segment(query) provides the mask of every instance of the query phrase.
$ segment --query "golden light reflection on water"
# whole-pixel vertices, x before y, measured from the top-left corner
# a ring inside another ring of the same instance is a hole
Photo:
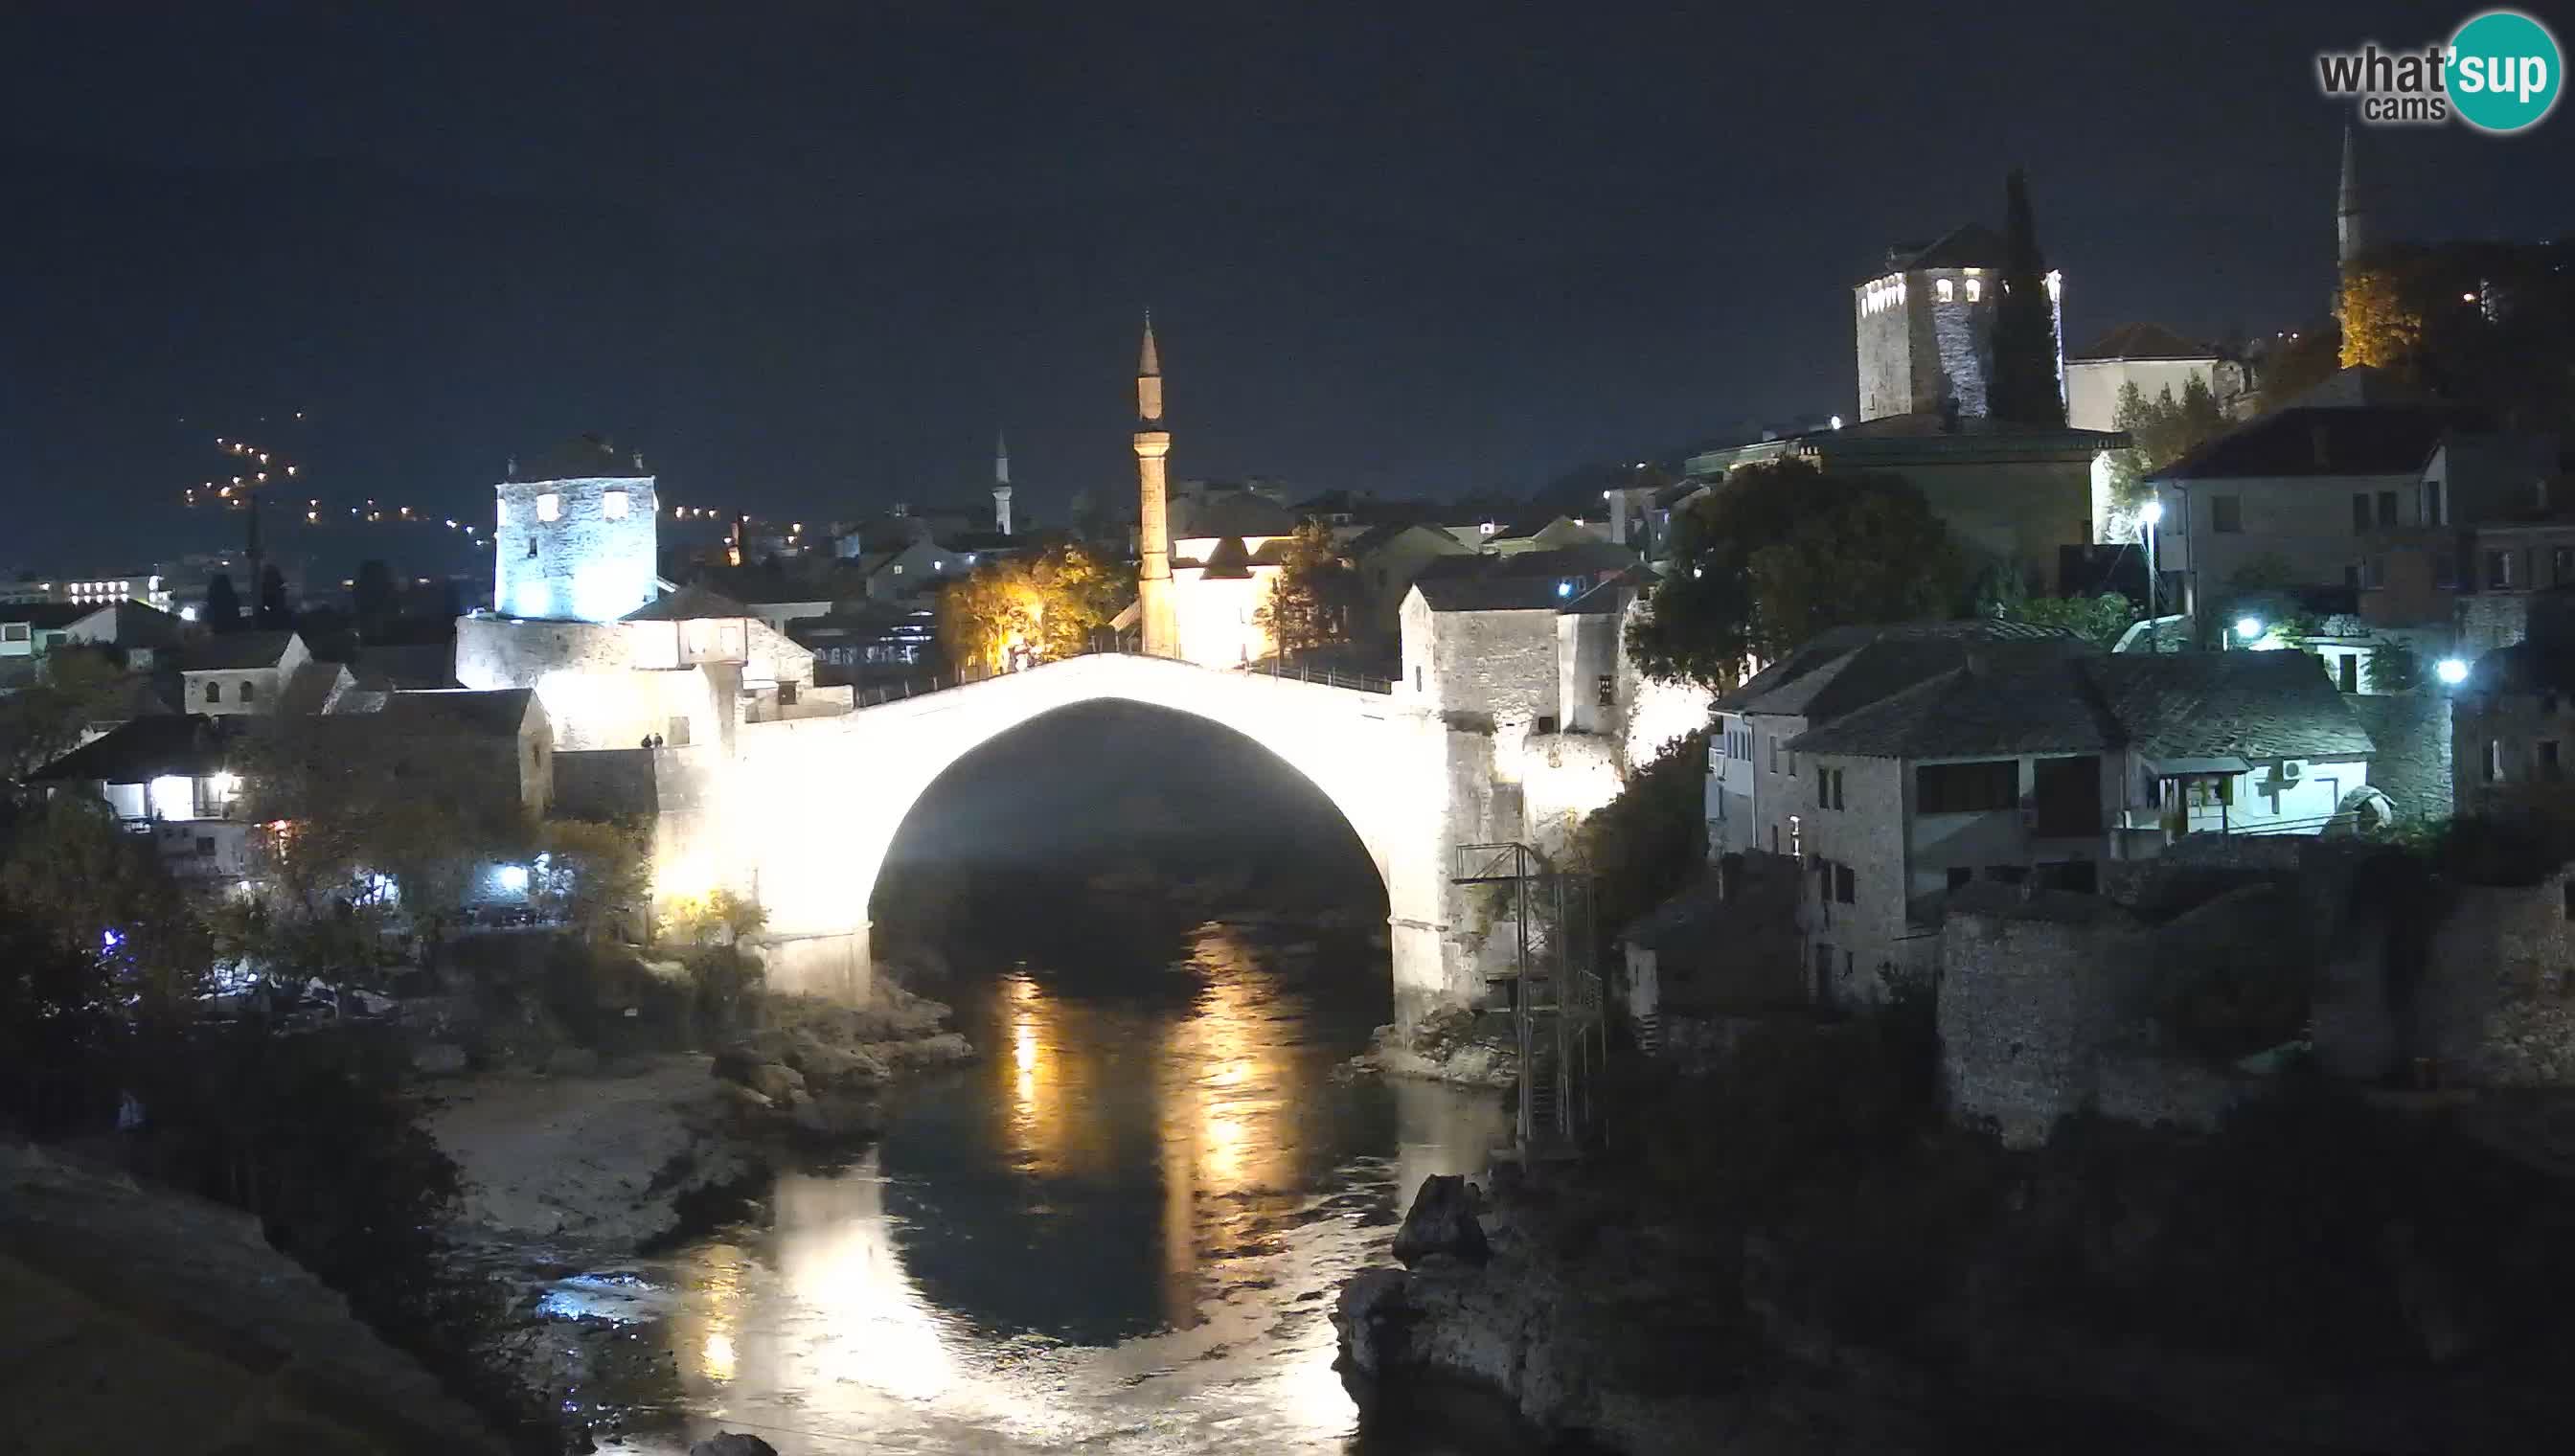
[[[893,1440],[907,1450],[1009,1452],[1101,1440],[1113,1451],[1337,1449],[1354,1416],[1333,1369],[1328,1292],[1386,1236],[1351,1212],[1316,1206],[1348,1134],[1319,1109],[1337,1051],[1322,1044],[1293,974],[1284,975],[1236,932],[1210,925],[1192,945],[1194,997],[1187,1005],[1069,995],[1024,972],[1009,976],[987,1028],[996,1053],[939,1097],[976,1099],[933,1127],[979,1137],[1018,1182],[1029,1210],[1015,1215],[910,1175],[902,1184],[921,1209],[910,1224],[889,1215],[877,1152],[841,1174],[781,1177],[762,1270],[741,1247],[706,1243],[685,1254],[690,1296],[674,1318],[673,1347],[698,1409],[837,1441]],[[906,1261],[912,1247],[932,1270],[988,1265],[1008,1279],[1051,1285],[1054,1266],[1013,1264],[1044,1244],[1059,1201],[1131,1197],[1143,1193],[1118,1241],[1161,1286],[1146,1296],[1163,1329],[1106,1345],[1060,1345],[979,1307],[946,1308]],[[1378,1147],[1400,1177],[1478,1168],[1498,1107],[1458,1117],[1456,1092],[1393,1090],[1395,1145]],[[1177,1420],[1178,1444],[1146,1433]]]

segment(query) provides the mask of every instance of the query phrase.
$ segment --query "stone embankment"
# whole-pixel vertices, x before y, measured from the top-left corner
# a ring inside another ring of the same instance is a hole
[[[905,1072],[960,1063],[974,1054],[963,1034],[945,1028],[951,1008],[885,983],[866,1007],[848,1007],[802,997],[772,997],[767,1004],[767,1025],[728,1044],[715,1055],[712,1069],[723,1101],[738,1129],[788,1134],[807,1141],[833,1142],[872,1136],[882,1129],[878,1093]]]

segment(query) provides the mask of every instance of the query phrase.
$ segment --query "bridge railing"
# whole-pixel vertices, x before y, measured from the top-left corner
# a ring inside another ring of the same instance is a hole
[[[864,709],[989,681],[1044,664],[1029,663],[1016,667],[993,668],[979,665],[871,687],[853,686],[853,709]],[[1389,696],[1395,688],[1391,680],[1306,666],[1284,667],[1275,663],[1265,666],[1251,666],[1236,670],[1246,675],[1294,681]],[[1092,646],[1057,662],[1095,655],[1152,656],[1160,660],[1187,663],[1187,659],[1165,655],[1152,655],[1111,646]]]

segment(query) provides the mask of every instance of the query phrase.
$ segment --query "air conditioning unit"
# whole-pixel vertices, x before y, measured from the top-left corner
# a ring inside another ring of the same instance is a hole
[[[2303,765],[2300,760],[2281,760],[2277,766],[2276,775],[2281,782],[2295,782],[2300,779]]]

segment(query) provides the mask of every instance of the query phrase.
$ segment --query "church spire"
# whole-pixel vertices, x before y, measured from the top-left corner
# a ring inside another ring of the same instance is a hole
[[[2355,132],[2348,122],[2344,128],[2337,212],[2338,265],[2346,270],[2356,264],[2367,247],[2366,220],[2357,168]]]

